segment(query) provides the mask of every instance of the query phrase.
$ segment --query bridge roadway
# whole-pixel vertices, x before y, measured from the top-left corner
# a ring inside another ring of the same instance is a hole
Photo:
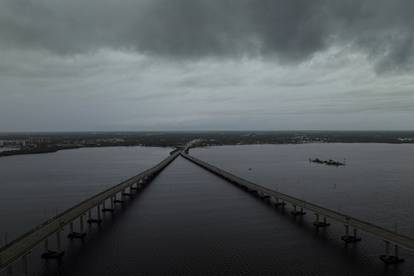
[[[102,204],[108,199],[115,200],[118,193],[124,193],[129,187],[130,191],[134,189],[133,185],[139,185],[144,184],[149,181],[159,173],[173,161],[181,152],[173,152],[172,154],[155,166],[135,176],[84,201],[50,219],[42,224],[34,228],[0,249],[0,271],[4,270],[16,261],[30,253],[31,250],[37,245],[43,241],[47,240],[50,236],[63,230],[63,227],[69,224],[78,218],[82,219],[85,214],[93,208],[97,207],[98,219],[100,216],[99,212]]]
[[[295,209],[295,215],[304,215],[304,209],[315,213],[317,220],[314,226],[328,226],[328,223],[319,221],[319,215],[345,225],[346,235],[342,239],[347,242],[356,242],[360,240],[356,235],[356,230],[353,237],[348,233],[349,227],[360,230],[384,240],[386,248],[386,253],[381,259],[387,263],[397,263],[404,260],[398,257],[398,245],[413,252],[414,250],[414,238],[397,233],[373,224],[347,215],[303,200],[272,190],[260,185],[251,182],[241,178],[187,154],[185,151],[180,154],[188,160],[218,176],[242,188],[259,195],[263,198],[271,199],[273,204],[285,204],[284,202],[291,204]],[[395,247],[395,255],[389,255],[389,246],[392,242]],[[296,210],[300,207],[300,211]]]

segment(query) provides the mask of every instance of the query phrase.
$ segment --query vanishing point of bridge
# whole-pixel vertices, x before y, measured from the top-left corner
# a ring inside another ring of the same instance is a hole
[[[324,228],[335,222],[344,225],[344,234],[340,237],[345,244],[361,242],[361,238],[357,233],[364,232],[380,239],[385,242],[385,253],[379,257],[387,264],[396,264],[404,261],[399,255],[399,247],[414,251],[414,239],[358,219],[270,189],[245,180],[200,160],[188,154],[188,149],[197,142],[195,141],[189,143],[186,148],[173,151],[168,157],[152,168],[141,173],[82,202],[45,222],[9,243],[0,249],[0,271],[5,271],[10,275],[29,275],[28,256],[36,247],[43,247],[42,259],[54,259],[59,260],[64,257],[64,248],[62,248],[62,234],[65,227],[69,227],[68,239],[83,239],[86,235],[84,223],[101,225],[103,219],[102,212],[114,213],[116,205],[124,206],[127,200],[145,188],[157,175],[180,155],[190,161],[255,196],[259,198],[265,203],[279,209],[291,208],[291,215],[297,217],[305,216],[307,212],[315,215],[313,226],[317,228]],[[48,244],[51,239],[55,240],[53,247]]]

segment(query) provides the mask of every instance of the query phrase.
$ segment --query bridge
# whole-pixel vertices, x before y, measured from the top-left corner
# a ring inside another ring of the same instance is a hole
[[[102,222],[101,212],[113,212],[114,204],[119,203],[123,203],[126,197],[132,196],[134,191],[142,190],[150,181],[174,160],[181,152],[175,152],[155,166],[131,178],[88,199],[52,218],[24,234],[0,249],[0,271],[9,269],[8,273],[12,275],[11,264],[22,258],[23,274],[28,276],[27,260],[27,256],[33,248],[43,242],[45,242],[45,252],[41,257],[45,259],[59,259],[63,257],[64,252],[61,247],[61,233],[64,227],[69,225],[71,229],[70,238],[83,238],[86,234],[83,229],[84,223],[84,216],[88,216],[87,222],[91,224],[98,224]],[[57,248],[54,250],[50,250],[48,244],[49,239],[52,235],[56,235],[56,240]],[[73,231],[73,222],[78,219],[80,220],[80,228],[79,232]],[[96,216],[93,216],[93,209]],[[109,204],[108,209],[106,204]]]
[[[414,239],[370,223],[324,207],[281,193],[251,182],[223,170],[196,158],[188,153],[190,148],[196,145],[196,141],[188,144],[182,149],[174,151],[165,159],[155,166],[78,204],[73,207],[50,219],[9,243],[0,249],[0,271],[7,270],[8,274],[13,275],[12,267],[14,263],[21,261],[23,275],[29,275],[27,257],[34,248],[44,243],[44,252],[41,258],[48,259],[61,259],[65,255],[61,245],[61,235],[64,228],[69,226],[70,232],[68,239],[83,239],[86,234],[84,230],[84,222],[91,224],[101,224],[103,212],[113,212],[116,204],[123,204],[127,197],[131,197],[145,188],[157,175],[180,155],[191,162],[261,199],[264,203],[269,204],[275,208],[286,208],[291,205],[291,216],[305,216],[307,211],[315,214],[315,220],[312,225],[317,228],[329,227],[331,223],[337,223],[344,226],[344,233],[341,237],[344,243],[356,243],[361,241],[358,231],[364,232],[385,242],[385,253],[379,257],[387,264],[396,264],[404,261],[399,255],[399,247],[414,251]],[[56,239],[56,246],[53,250],[49,248],[49,241],[54,235]],[[79,231],[74,231],[74,221],[79,222]],[[391,254],[391,246],[393,246],[393,251]]]

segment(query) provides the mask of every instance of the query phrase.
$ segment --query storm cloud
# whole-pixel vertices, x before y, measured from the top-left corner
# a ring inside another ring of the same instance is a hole
[[[414,1],[409,0],[142,0],[0,0],[0,131],[109,130],[157,130],[324,129],[395,129],[413,129],[414,108],[414,18],[411,14],[414,9]]]
[[[266,0],[127,0],[111,1],[107,0],[71,1],[39,0],[2,0],[0,4],[0,47],[27,48],[44,49],[60,55],[89,52],[104,48],[125,49],[147,54],[170,58],[197,59],[208,57],[224,57],[228,58],[257,57],[276,60],[283,63],[297,63],[308,59],[316,53],[336,45],[349,45],[365,53],[375,64],[378,72],[396,69],[408,69],[412,67],[414,52],[414,18],[411,13],[414,9],[414,2],[410,0]]]

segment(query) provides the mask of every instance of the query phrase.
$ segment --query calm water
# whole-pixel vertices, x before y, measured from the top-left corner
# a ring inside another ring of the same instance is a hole
[[[381,250],[373,240],[367,239],[356,247],[345,248],[338,236],[339,229],[334,227],[318,233],[307,219],[295,220],[290,214],[276,211],[250,195],[198,167],[183,158],[179,158],[158,176],[149,187],[126,208],[112,216],[108,216],[102,229],[92,235],[87,243],[69,251],[60,269],[61,275],[210,275],[278,275],[359,276],[402,275],[407,271],[413,271],[412,263],[414,259],[408,255],[407,263],[396,269],[392,268],[387,270],[378,258],[378,254]],[[46,275],[54,275],[56,270],[50,270]]]
[[[101,228],[89,227],[86,243],[65,241],[65,257],[60,267],[53,262],[41,262],[38,255],[43,251],[39,247],[31,254],[30,263],[33,275],[235,275],[283,275],[342,276],[412,275],[414,271],[414,256],[408,252],[402,252],[407,262],[396,268],[386,268],[377,257],[383,253],[383,244],[377,239],[362,235],[363,241],[355,246],[345,247],[339,238],[343,233],[343,227],[335,225],[318,232],[311,226],[312,216],[306,216],[301,220],[293,218],[288,211],[282,212],[271,208],[252,196],[179,157],[152,182],[150,186],[124,208],[119,208],[114,215],[107,214]],[[409,201],[412,183],[413,146],[379,145],[308,144],[303,145],[247,146],[234,146],[192,150],[192,154],[244,177],[287,193],[301,197],[379,223],[392,226],[398,215],[399,229],[410,231],[411,218],[400,216],[403,211],[412,216]],[[51,197],[61,196],[62,203],[69,199],[75,201],[67,187],[72,178],[96,179],[69,185],[78,198],[83,195],[79,190],[93,191],[84,187],[96,183],[93,189],[100,190],[105,185],[111,185],[138,172],[144,155],[137,156],[141,149],[131,153],[128,149],[116,149],[103,155],[112,161],[99,165],[104,158],[93,157],[95,150],[84,149],[91,152],[73,151],[60,153],[75,156],[63,158],[67,166],[55,166],[56,161],[47,162],[36,170],[39,178],[49,183],[48,187],[58,185],[50,194],[33,195],[34,190],[19,189],[9,190],[7,198],[12,198],[16,192],[19,199],[29,198],[28,203],[49,201]],[[348,165],[342,169],[311,164],[307,161],[309,157],[331,158],[341,160],[346,157]],[[34,182],[33,172],[27,176],[18,174],[18,168],[15,163],[13,178],[21,178],[22,187],[32,187],[33,183],[39,186],[42,181]],[[152,149],[148,155],[153,157],[154,163],[165,157],[168,151],[164,149]],[[28,211],[30,207],[18,207],[21,220],[30,220],[36,213]],[[9,200],[9,205],[2,206],[21,205]],[[70,165],[72,174],[61,172],[67,170]],[[123,175],[120,167],[126,167]],[[26,166],[33,163],[26,161]]]
[[[114,147],[112,148],[89,148],[61,151],[49,154],[12,156],[0,158],[0,245],[4,244],[4,239],[10,240],[27,231],[52,216],[99,192],[124,180],[154,165],[166,157],[171,149],[167,148],[135,147]]]
[[[211,147],[191,150],[193,155],[245,178],[287,194],[301,198],[369,221],[393,230],[409,235],[414,235],[414,145],[374,144],[339,144],[264,145]],[[316,157],[341,161],[346,160],[347,165],[343,167],[336,167],[310,163],[307,159]]]

